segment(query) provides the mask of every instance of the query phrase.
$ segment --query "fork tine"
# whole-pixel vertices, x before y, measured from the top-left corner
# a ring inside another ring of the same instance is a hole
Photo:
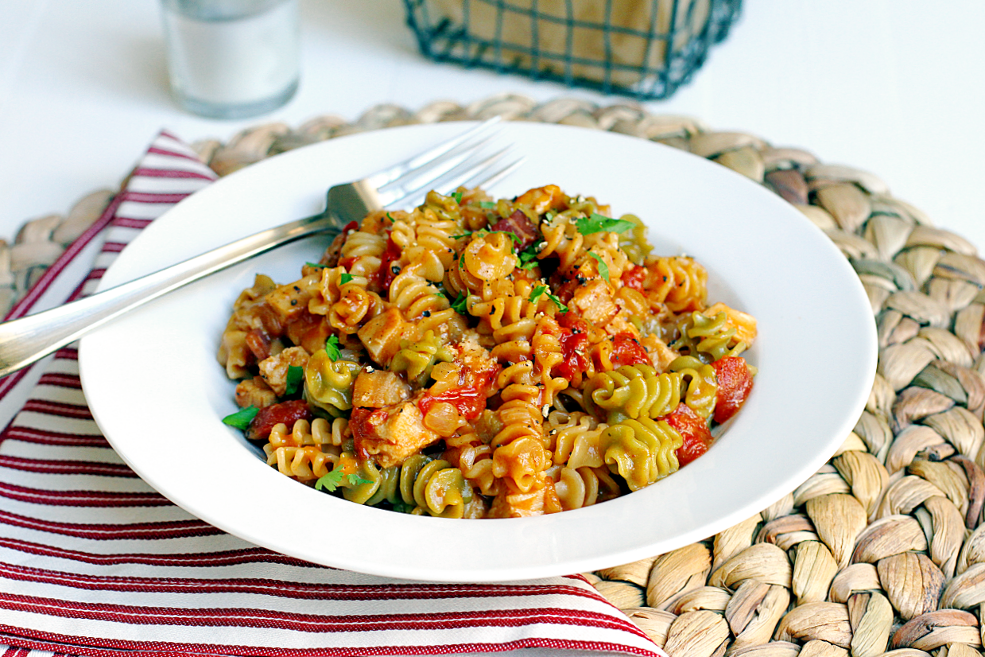
[[[387,204],[389,198],[398,198],[406,195],[425,186],[431,185],[459,168],[465,161],[479,153],[489,142],[492,138],[491,134],[461,149],[453,155],[447,155],[439,159],[437,163],[433,162],[420,169],[409,172],[377,190],[381,199]]]
[[[380,198],[386,206],[407,199],[416,199],[422,196],[431,189],[454,189],[463,183],[475,177],[485,170],[492,166],[512,148],[508,146],[477,162],[469,162],[459,165],[438,178],[425,180],[421,184],[408,188],[399,188],[388,193],[380,194]]]
[[[377,188],[382,187],[396,180],[410,172],[425,166],[437,160],[456,147],[485,132],[501,121],[501,117],[495,116],[469,130],[449,140],[431,148],[403,162],[371,175],[364,179],[368,183]]]
[[[491,187],[509,175],[523,164],[526,158],[524,155],[516,160],[486,177],[482,177],[485,171],[479,173],[465,181],[461,185],[467,187]]]

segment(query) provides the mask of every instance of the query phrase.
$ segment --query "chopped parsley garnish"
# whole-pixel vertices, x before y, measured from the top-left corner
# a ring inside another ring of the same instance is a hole
[[[497,203],[490,201],[480,201],[479,204],[481,208],[486,209],[493,209],[497,207]]]
[[[341,355],[340,348],[339,350],[340,343],[338,337],[335,335],[331,335],[327,340],[325,346],[325,350],[331,360],[335,361],[339,359]]]
[[[568,313],[569,309],[556,295],[548,293],[548,297],[556,306],[561,313]]]
[[[329,492],[335,491],[337,487],[346,483],[350,486],[356,486],[364,484],[371,484],[372,481],[365,479],[354,473],[348,475],[344,473],[343,469],[339,468],[331,471],[318,479],[315,483],[316,490],[325,490]]]
[[[453,193],[452,192],[451,197],[455,199],[456,202],[460,204],[462,199],[462,192],[458,191],[457,191]]]
[[[607,266],[602,257],[597,254],[593,252],[588,252],[588,255],[592,257],[597,261],[598,269],[599,273],[608,284],[610,281],[609,270]]]
[[[395,220],[390,213],[391,212],[387,212],[385,216],[391,223],[395,223]]]
[[[242,409],[223,418],[222,422],[241,431],[246,431],[257,414],[259,409],[253,406]]]
[[[593,213],[589,218],[581,218],[576,221],[576,225],[579,232],[583,235],[587,235],[602,232],[613,232],[622,233],[627,231],[636,227],[636,223],[626,220],[606,217],[597,213]]]
[[[304,368],[299,366],[289,365],[286,377],[286,394],[291,395],[296,392],[303,379],[304,372]]]
[[[320,263],[306,262],[305,265],[309,267],[320,268],[324,268],[328,266]]]
[[[515,244],[521,244],[521,239],[514,233],[506,231],[492,231],[506,234]]]
[[[546,296],[554,303],[561,313],[565,313],[569,311],[568,307],[555,295],[547,291],[549,289],[544,285],[540,285],[535,287],[529,298],[530,303],[535,303],[540,297],[546,293]]]
[[[467,305],[468,298],[468,294],[459,293],[458,297],[453,301],[451,305],[452,309],[460,314],[465,315],[468,313]]]
[[[535,246],[533,245],[517,254],[517,267],[529,271],[538,266],[539,262],[537,256],[540,250]]]
[[[340,277],[340,284],[344,285],[352,281],[354,277],[352,274],[346,273],[342,273]]]

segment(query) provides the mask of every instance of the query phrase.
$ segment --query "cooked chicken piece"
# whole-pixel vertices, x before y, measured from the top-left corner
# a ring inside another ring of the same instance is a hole
[[[414,402],[408,401],[393,406],[372,411],[361,408],[354,409],[349,424],[354,440],[355,449],[358,457],[363,460],[373,460],[381,467],[385,468],[401,464],[405,459],[439,440],[439,436],[425,427],[423,423],[423,414]]]
[[[614,300],[606,282],[600,278],[591,280],[576,289],[569,304],[578,315],[593,323],[597,326],[605,326],[620,311]]]
[[[375,370],[365,369],[355,379],[352,396],[352,403],[354,407],[381,408],[394,405],[408,400],[412,395],[411,386],[395,373],[383,370]]]
[[[253,406],[259,409],[271,405],[276,402],[277,398],[276,394],[266,383],[262,377],[255,375],[252,379],[244,380],[237,385],[235,392],[236,403],[242,408]]]
[[[278,354],[261,361],[258,365],[260,375],[267,384],[278,396],[286,395],[287,375],[290,366],[305,367],[309,359],[309,353],[302,347],[296,346],[285,349]]]
[[[278,313],[283,322],[296,317],[308,309],[308,303],[311,299],[314,291],[318,285],[321,276],[320,270],[294,282],[278,286],[264,297],[267,304]]]
[[[399,309],[392,307],[385,312],[376,316],[359,329],[357,334],[372,359],[377,363],[386,367],[400,348],[401,341],[413,339],[416,330],[413,324],[405,321]]]
[[[481,379],[491,376],[489,373],[498,371],[499,366],[497,360],[491,356],[489,351],[481,346],[479,333],[473,329],[468,329],[465,333],[462,340],[456,344],[452,345],[452,349],[458,353],[454,361],[462,366],[464,379],[463,385],[470,386],[478,384]]]
[[[678,352],[672,349],[664,342],[654,335],[649,335],[641,338],[640,343],[647,351],[652,364],[658,372],[663,372],[667,371],[671,362],[680,356]]]

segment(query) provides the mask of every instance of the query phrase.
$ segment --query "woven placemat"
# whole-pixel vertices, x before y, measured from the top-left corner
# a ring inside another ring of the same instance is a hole
[[[404,124],[503,116],[509,119],[559,123],[619,132],[664,143],[713,160],[765,185],[794,205],[829,236],[851,262],[869,294],[880,341],[879,369],[865,412],[836,455],[809,480],[761,513],[715,536],[654,558],[585,576],[673,657],[722,655],[795,656],[875,655],[956,657],[981,654],[985,590],[985,530],[981,520],[985,490],[983,409],[985,405],[985,328],[985,265],[968,240],[934,226],[921,211],[892,196],[879,177],[849,167],[825,164],[803,149],[775,147],[752,134],[714,131],[690,117],[653,115],[634,105],[599,106],[583,100],[561,99],[543,104],[509,94],[466,106],[450,102],[433,103],[415,112],[393,105],[375,107],[351,124],[336,116],[319,117],[295,129],[276,122],[251,128],[226,141],[198,141],[193,148],[221,176],[276,153],[345,134]],[[111,189],[90,193],[63,215],[49,215],[25,223],[12,244],[0,241],[0,303],[8,308],[100,213],[113,197]]]

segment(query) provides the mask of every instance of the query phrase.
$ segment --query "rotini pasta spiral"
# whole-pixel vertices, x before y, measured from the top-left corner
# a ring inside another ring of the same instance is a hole
[[[412,505],[429,515],[448,518],[462,518],[472,500],[473,494],[471,486],[465,479],[461,471],[442,459],[431,459],[422,455],[415,455],[408,458],[401,466],[399,485],[401,496],[405,504]]]
[[[626,419],[605,429],[600,438],[600,445],[605,463],[625,480],[631,490],[638,490],[677,471],[680,466],[675,452],[683,446],[683,437],[665,421],[655,421],[646,417],[638,419]]]
[[[579,411],[570,412],[554,411],[549,414],[548,421],[549,429],[547,434],[551,441],[550,448],[553,453],[553,465],[564,465],[575,469],[583,467],[595,468],[601,467],[604,463],[599,441],[601,434],[608,426],[604,423],[599,423],[589,414]]]
[[[321,491],[360,504],[411,514],[458,518],[519,518],[587,507],[655,483],[703,454],[713,442],[711,427],[725,427],[750,392],[756,369],[742,356],[756,339],[756,318],[719,302],[707,305],[707,271],[691,257],[653,255],[644,223],[635,214],[612,218],[611,208],[590,196],[569,195],[556,185],[544,185],[510,198],[493,199],[480,189],[460,189],[448,196],[432,191],[416,209],[372,212],[335,238],[317,263],[304,263],[300,278],[281,286],[261,274],[236,300],[217,354],[229,377],[237,380],[236,404],[257,409],[244,434],[261,443],[271,469]]]
[[[554,488],[562,509],[566,511],[593,505],[599,502],[619,496],[620,487],[607,469],[601,467],[595,468],[584,467],[576,468],[561,466],[552,469],[551,475],[554,482]]]
[[[539,260],[554,255],[559,259],[559,269],[563,271],[572,268],[584,254],[585,237],[578,230],[575,224],[568,216],[559,215],[542,225],[544,239],[538,255]]]
[[[336,417],[352,408],[352,388],[356,375],[362,367],[353,361],[333,361],[327,351],[323,349],[310,357],[304,371],[305,387],[305,397],[310,404]]]
[[[730,356],[737,356],[745,350],[748,345],[736,338],[737,329],[731,325],[725,312],[721,312],[712,317],[698,312],[692,312],[680,321],[680,339],[670,346],[697,358],[714,361]]]
[[[449,362],[453,360],[454,353],[440,342],[433,331],[427,331],[420,340],[413,342],[404,342],[399,350],[390,363],[389,368],[392,372],[403,372],[409,382],[422,387],[430,377],[432,369],[436,362]]]
[[[330,423],[326,419],[319,418],[310,423],[306,420],[297,420],[289,432],[286,424],[278,423],[272,428],[264,448],[268,465],[276,466],[280,473],[302,482],[309,483],[327,474],[337,461],[341,453],[341,446],[346,427],[346,420],[339,418]]]
[[[359,276],[367,280],[375,278],[380,268],[382,261],[382,257],[386,247],[386,238],[382,235],[361,231],[349,232],[341,251],[340,263],[346,263],[349,273],[354,276]]]
[[[619,247],[633,264],[640,266],[644,265],[646,260],[653,248],[646,237],[647,231],[645,224],[635,215],[631,214],[621,215],[620,219],[631,222],[636,225],[626,233],[623,233],[619,239]]]
[[[670,363],[670,369],[679,374],[684,392],[683,397],[687,406],[701,417],[706,418],[710,417],[714,411],[717,398],[718,386],[716,373],[714,368],[693,357],[680,357]]]
[[[681,373],[667,373],[657,374],[653,367],[645,365],[621,366],[618,370],[596,374],[585,386],[585,399],[590,409],[598,416],[604,412],[610,424],[624,418],[636,419],[641,417],[656,418],[667,414],[677,407],[681,398]]]
[[[492,458],[493,448],[489,445],[482,443],[476,434],[470,433],[464,436],[454,445],[450,445],[444,454],[444,458],[461,470],[464,476],[475,489],[485,496],[493,497],[501,493],[503,489],[502,481],[498,479],[493,471],[493,462]]]
[[[707,276],[706,269],[689,257],[674,256],[658,258],[647,266],[651,273],[653,284],[650,294],[655,301],[666,304],[667,308],[674,313],[688,311],[701,310],[705,307]]]

